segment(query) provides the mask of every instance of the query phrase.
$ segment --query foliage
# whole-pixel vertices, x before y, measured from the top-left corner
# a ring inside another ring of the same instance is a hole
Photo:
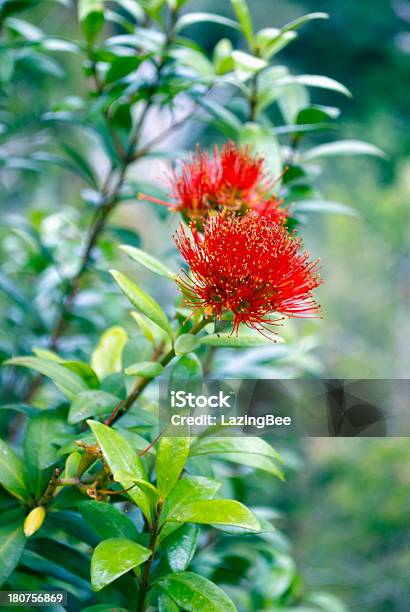
[[[324,75],[292,74],[287,67],[276,63],[276,55],[296,38],[305,22],[328,17],[316,12],[280,27],[256,31],[245,0],[232,1],[233,18],[210,13],[183,12],[188,4],[177,0],[94,2],[80,0],[75,23],[71,3],[58,3],[73,31],[73,36],[48,35],[27,19],[32,2],[1,2],[0,10],[3,34],[3,110],[2,185],[5,197],[31,200],[33,189],[39,198],[26,217],[15,214],[3,222],[1,251],[7,255],[6,274],[0,278],[4,327],[1,338],[3,373],[1,421],[10,440],[1,440],[2,511],[0,581],[9,588],[61,587],[69,591],[72,610],[96,604],[129,609],[189,610],[272,609],[307,605],[311,609],[332,609],[319,598],[308,600],[284,539],[272,529],[273,514],[248,507],[218,489],[230,487],[219,465],[240,465],[281,477],[280,456],[263,440],[243,438],[191,438],[187,430],[178,438],[156,431],[155,380],[165,372],[174,386],[194,385],[213,370],[223,377],[229,370],[229,358],[235,350],[235,375],[252,377],[266,371],[318,372],[319,366],[291,324],[283,329],[286,346],[274,345],[261,336],[240,329],[238,336],[229,335],[230,322],[222,319],[216,330],[205,312],[192,312],[175,293],[175,260],[166,265],[147,252],[140,232],[122,222],[120,206],[137,198],[140,191],[163,197],[162,189],[132,173],[140,164],[175,157],[175,150],[159,149],[176,130],[200,122],[262,155],[286,205],[290,206],[289,229],[302,225],[316,210],[352,214],[342,203],[328,202],[317,189],[318,160],[337,155],[382,154],[375,146],[352,139],[311,147],[309,135],[329,130],[338,114],[338,108],[310,103],[310,88],[350,97],[347,87]],[[243,46],[235,49],[227,36],[219,40],[210,56],[188,35],[191,27],[205,23],[216,24],[226,32],[240,32]],[[45,83],[34,111],[14,103],[16,83],[32,78]],[[160,209],[138,202],[158,233],[164,259],[170,259],[167,220]],[[60,93],[54,81],[77,71],[81,64],[84,80],[72,91]],[[120,289],[136,311],[127,320]],[[28,115],[33,116],[24,140],[19,139]],[[272,105],[281,113],[281,124],[272,122]],[[122,249],[137,265],[120,258],[119,244],[126,242]],[[11,366],[22,366],[38,373],[26,376]],[[153,130],[155,113],[161,113],[160,130]],[[146,274],[153,273],[163,278],[154,284]],[[221,542],[213,546],[216,530],[222,531]],[[42,188],[53,204],[42,204]],[[247,582],[254,584],[249,593],[242,585]]]

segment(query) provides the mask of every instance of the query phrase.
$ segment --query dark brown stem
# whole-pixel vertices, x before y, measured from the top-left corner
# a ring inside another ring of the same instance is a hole
[[[40,499],[37,504],[39,506],[45,506],[51,501],[53,497],[55,492],[59,485],[59,477],[62,469],[56,468],[54,471],[52,476],[43,495]]]
[[[154,521],[151,532],[151,536],[149,546],[152,552],[151,556],[149,558],[145,563],[141,579],[137,612],[143,612],[145,609],[145,604],[146,598],[149,588],[149,581],[150,573],[156,550],[158,536],[160,531],[159,525],[160,513],[160,509],[156,513]]]

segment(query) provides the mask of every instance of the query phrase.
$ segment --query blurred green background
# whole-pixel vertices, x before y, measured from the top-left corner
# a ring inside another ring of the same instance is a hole
[[[343,112],[335,137],[359,138],[378,145],[388,155],[386,160],[359,157],[330,159],[320,184],[328,199],[348,204],[361,213],[358,218],[336,215],[315,215],[302,231],[311,252],[322,259],[325,283],[320,291],[324,319],[314,326],[319,342],[315,354],[326,376],[346,378],[408,378],[410,335],[409,315],[410,283],[410,214],[410,137],[408,129],[409,111],[410,2],[403,0],[251,0],[250,5],[257,27],[278,26],[309,11],[328,11],[332,19],[307,25],[298,40],[286,49],[286,64],[298,72],[323,74],[341,81],[354,93],[354,99],[338,100]],[[370,612],[408,612],[410,599],[410,527],[410,453],[408,440],[325,439],[298,444],[288,443],[284,451],[289,460],[288,483],[275,485],[261,477],[247,481],[246,491],[242,479],[238,479],[239,496],[257,505],[273,505],[282,513],[281,525],[289,535],[304,579],[310,587],[339,595],[351,610]],[[41,116],[61,97],[86,87],[80,68],[67,58],[69,76],[64,77],[50,59],[41,77],[30,78],[30,61],[18,68],[12,90],[3,91],[1,112],[4,116],[11,99],[15,113],[15,138],[3,144],[7,152],[35,150],[45,136],[38,128]],[[58,241],[62,214],[68,205],[80,205],[77,183],[51,168],[45,182],[28,170],[25,174],[7,175],[1,185],[1,210],[8,212],[28,211],[33,219],[41,208],[56,212],[49,227],[50,240]],[[69,36],[77,30],[62,7],[41,4],[28,18],[51,33]],[[12,273],[19,263],[19,241],[2,228],[2,248],[7,270]],[[217,26],[195,27],[189,33],[210,52],[220,35],[231,35]],[[209,10],[230,15],[229,3],[221,0],[199,0],[189,3],[189,10]],[[155,247],[159,240],[149,234],[149,213],[138,214],[136,223]],[[319,102],[334,104],[334,94],[318,93]],[[135,216],[135,204],[122,208],[121,216]],[[2,52],[0,72],[4,75],[9,68],[7,56]],[[197,131],[194,138],[208,144],[212,136]],[[334,135],[315,136],[317,145]],[[153,171],[153,176],[163,177],[162,167]],[[99,154],[97,149],[93,155],[98,166]],[[0,304],[4,315],[8,304]]]

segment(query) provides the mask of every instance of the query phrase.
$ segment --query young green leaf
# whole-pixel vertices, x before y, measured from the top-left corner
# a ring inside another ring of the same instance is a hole
[[[182,572],[162,577],[155,583],[166,592],[177,605],[188,612],[238,612],[234,604],[222,589],[207,579],[197,574],[190,572]]]
[[[169,536],[164,542],[164,546],[168,563],[173,572],[180,572],[185,570],[189,565],[195,552],[197,546],[199,535],[199,529],[195,525],[185,524]]]
[[[102,379],[113,373],[120,372],[122,368],[122,352],[128,340],[128,336],[125,330],[119,326],[114,326],[107,329],[102,335],[97,346],[92,353],[91,361],[91,365],[101,380]]]
[[[92,420],[88,420],[87,422],[96,438],[103,454],[104,458],[112,473],[123,472],[130,472],[137,475],[142,480],[146,480],[145,474],[141,460],[131,446],[129,442],[116,431],[107,426]],[[134,486],[128,493],[130,497],[140,508],[147,520],[151,521],[151,513],[149,500],[144,492],[138,486]],[[129,482],[120,482],[126,489]]]
[[[281,86],[297,84],[303,85],[309,87],[314,87],[326,89],[340,93],[348,97],[352,97],[351,93],[344,85],[333,79],[325,76],[305,74],[306,75],[290,75],[277,80],[276,86]]]
[[[170,517],[182,510],[186,504],[202,500],[212,499],[219,490],[221,483],[201,476],[190,476],[179,480],[169,495],[166,499],[161,516],[161,523]]]
[[[130,570],[144,563],[151,556],[152,551],[130,540],[122,538],[110,538],[100,543],[95,549],[91,561],[91,581],[93,589],[97,592]]]
[[[260,531],[260,526],[255,516],[250,510],[240,503],[234,500],[218,500],[204,500],[188,503],[176,510],[174,510],[167,520],[182,522],[217,525],[228,525],[256,531]]]
[[[92,500],[86,500],[78,503],[78,509],[91,528],[102,538],[124,538],[135,541],[138,537],[138,532],[135,526],[129,517],[109,503],[100,502]]]
[[[148,378],[154,378],[161,375],[164,369],[164,368],[160,363],[152,361],[145,361],[137,363],[131,365],[125,369],[125,374],[132,376],[138,376]]]
[[[174,280],[178,275],[170,269],[163,263],[153,256],[138,248],[130,246],[124,245],[120,245],[120,249],[122,250],[130,257],[152,272],[161,276]]]
[[[69,399],[73,399],[79,393],[89,388],[82,378],[62,365],[53,361],[45,360],[34,357],[28,356],[26,357],[15,357],[4,362],[4,365],[15,365],[30,368],[37,371],[43,375],[49,377],[56,385]]]
[[[83,391],[76,396],[71,405],[68,416],[68,422],[71,424],[75,424],[94,416],[110,415],[121,400],[117,397],[104,391],[96,390],[90,390],[88,391]]]
[[[377,156],[382,158],[386,158],[385,154],[381,149],[374,145],[369,143],[357,140],[342,140],[334,142],[328,143],[314,147],[302,154],[302,161],[304,162],[323,157],[343,156],[362,155],[366,155]]]
[[[175,354],[178,355],[182,355],[194,351],[199,345],[199,341],[197,337],[191,334],[187,333],[188,334],[183,334],[178,337],[175,342],[174,346]]]
[[[283,460],[279,453],[269,444],[261,438],[255,437],[227,437],[205,436],[195,440],[191,447],[190,456],[212,455],[222,455],[226,453],[251,454],[264,456],[283,464]]]
[[[231,4],[241,27],[241,29],[248,43],[250,48],[252,48],[254,40],[253,32],[253,28],[251,16],[247,5],[246,0],[231,0]]]
[[[321,213],[340,214],[353,217],[360,217],[359,212],[351,207],[341,203],[319,199],[317,200],[302,200],[295,203],[292,207],[292,215],[299,218],[299,214],[308,212]]]
[[[187,431],[184,437],[185,432],[181,432],[181,437],[171,436],[167,436],[165,431],[165,436],[161,437],[157,452],[156,465],[157,487],[163,500],[175,486],[183,470],[189,454],[190,441]]]
[[[12,522],[6,522],[5,514],[2,519],[3,524],[0,528],[0,586],[4,584],[8,577],[12,573],[19,562],[25,546],[26,540],[23,530],[23,518],[13,520]]]
[[[85,37],[88,43],[92,44],[95,40],[104,24],[104,9],[102,0],[79,0],[78,5],[78,16]]]
[[[26,473],[22,462],[8,445],[7,443],[0,439],[0,484],[12,495],[23,501],[26,501],[30,499],[30,492]]]
[[[211,13],[203,12],[193,12],[183,15],[177,22],[175,28],[175,32],[178,33],[184,29],[190,26],[195,24],[207,22],[214,23],[235,29],[240,29],[238,23],[233,20],[220,15]]]
[[[133,305],[172,337],[172,330],[167,317],[158,303],[150,296],[146,293],[135,283],[125,275],[119,271],[112,270],[111,273],[114,278],[125,295]]]
[[[324,12],[314,12],[305,15],[290,22],[281,28],[281,31],[284,32],[297,29],[305,23],[312,20],[319,19],[329,19],[329,14]]]

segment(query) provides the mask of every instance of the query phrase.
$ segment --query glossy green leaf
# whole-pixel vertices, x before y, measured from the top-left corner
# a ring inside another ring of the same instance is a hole
[[[121,400],[117,397],[104,391],[96,390],[90,390],[88,391],[83,391],[76,396],[71,405],[68,416],[68,422],[72,424],[78,423],[90,417],[95,416],[109,415],[113,412],[115,408]]]
[[[196,440],[191,447],[190,456],[196,456],[214,454],[222,455],[226,453],[251,454],[265,456],[275,461],[283,463],[283,460],[279,453],[269,444],[261,438],[255,437],[241,436],[230,437],[204,436]]]
[[[27,427],[24,443],[24,458],[32,492],[38,500],[46,486],[51,474],[50,468],[60,459],[57,442],[59,437],[68,431],[65,419],[57,413],[53,411],[43,411],[30,420]]]
[[[0,484],[11,494],[21,500],[25,501],[30,499],[30,492],[25,469],[21,461],[7,443],[0,439]]]
[[[157,486],[162,499],[164,499],[174,487],[178,481],[187,460],[189,454],[190,440],[187,434],[183,435],[186,431],[181,431],[181,437],[165,435],[161,437],[157,450],[156,467]]]
[[[197,337],[191,334],[187,333],[188,334],[183,334],[178,337],[175,342],[174,346],[174,350],[176,355],[182,355],[194,351],[199,345],[199,341]]]
[[[15,520],[11,522],[5,522],[0,528],[0,587],[6,581],[9,576],[14,570],[18,563],[25,547],[26,539],[23,530],[23,517],[19,520]]]
[[[102,538],[125,538],[131,540],[135,540],[139,537],[137,530],[131,519],[125,514],[112,505],[108,503],[91,500],[87,500],[78,504],[78,509],[91,528]]]
[[[248,53],[242,51],[236,50],[232,52],[232,56],[234,64],[235,69],[241,74],[245,76],[254,74],[264,69],[268,65],[266,60],[256,57]]]
[[[214,23],[228,27],[236,29],[240,29],[238,23],[230,19],[220,15],[211,13],[203,12],[194,12],[183,15],[177,22],[175,28],[175,32],[179,32],[188,27],[195,24],[207,22],[210,23]]]
[[[304,24],[312,20],[323,19],[329,19],[329,14],[324,12],[314,12],[302,16],[290,22],[281,28],[282,32],[293,30],[297,29]]]
[[[177,572],[184,571],[189,565],[195,552],[197,546],[199,535],[199,530],[195,525],[185,524],[168,537],[164,542],[165,551],[168,563],[173,572]]]
[[[253,28],[251,16],[247,5],[246,0],[231,0],[232,6],[242,30],[243,33],[250,47],[252,47],[253,43]]]
[[[132,55],[126,55],[124,56],[120,56],[115,58],[110,67],[105,77],[105,82],[108,84],[120,79],[128,75],[132,72],[136,70],[142,62],[142,58],[138,56]]]
[[[352,96],[351,92],[342,84],[335,80],[325,76],[304,74],[306,75],[291,75],[278,80],[276,84],[278,86],[298,84],[310,87],[322,88],[340,93],[348,97]]]
[[[106,330],[102,335],[97,346],[92,353],[91,361],[91,365],[101,380],[111,374],[122,371],[122,354],[124,347],[128,340],[127,332],[121,326],[113,326]]]
[[[176,361],[170,373],[169,386],[169,392],[183,390],[189,392],[194,392],[198,391],[202,388],[203,378],[202,364],[195,354],[191,353],[182,356]]]
[[[341,140],[329,143],[328,143],[314,147],[302,154],[302,161],[304,162],[323,157],[344,156],[365,155],[377,156],[383,158],[387,157],[381,149],[374,145],[369,143],[357,140]]]
[[[79,0],[78,5],[78,15],[84,35],[88,43],[93,43],[104,24],[104,10],[103,1],[99,0]]]
[[[167,317],[158,303],[150,296],[146,293],[135,283],[121,272],[115,271],[111,271],[111,273],[123,292],[132,304],[151,320],[171,336],[172,336],[172,331]]]
[[[175,511],[174,510],[168,520],[173,520],[179,522],[183,522],[218,525],[228,525],[256,531],[260,531],[260,526],[255,516],[250,510],[240,503],[234,500],[218,500],[204,500],[186,504]]]
[[[164,368],[160,363],[152,361],[145,361],[137,363],[131,365],[125,369],[125,374],[132,376],[138,376],[148,378],[154,378],[161,375],[164,369]]]
[[[219,482],[200,476],[191,476],[180,479],[166,499],[161,516],[161,523],[166,519],[172,520],[173,515],[183,509],[186,504],[197,501],[211,499],[215,496],[221,485]]]
[[[87,422],[96,438],[107,464],[110,468],[113,474],[120,472],[130,472],[137,475],[142,480],[146,480],[142,462],[127,440],[116,431],[109,427],[95,421],[88,420]],[[146,495],[137,485],[128,492],[129,497],[138,505],[146,518],[150,520],[151,516],[150,505]],[[127,489],[128,482],[122,482],[123,487]]]
[[[177,605],[188,612],[236,612],[236,607],[223,590],[219,587],[207,579],[194,573],[188,572],[181,572],[160,578],[156,583],[160,587],[174,600]]]
[[[174,280],[178,275],[170,269],[163,263],[153,256],[138,248],[130,246],[125,245],[121,245],[120,248],[122,250],[130,257],[136,261],[141,265],[151,271],[161,276]]]
[[[151,556],[152,551],[130,540],[122,538],[110,538],[100,543],[95,549],[91,561],[91,581],[93,589],[97,592],[130,570],[144,563]]]
[[[307,212],[320,213],[340,214],[358,218],[360,213],[351,207],[341,203],[324,200],[303,200],[295,203],[292,207],[292,214],[296,216]]]
[[[73,399],[77,394],[89,388],[82,378],[62,365],[53,361],[45,360],[34,357],[29,356],[25,357],[16,357],[8,360],[3,364],[26,367],[37,371],[43,375],[49,377],[56,385],[69,399]]]
[[[255,37],[255,44],[260,51],[261,56],[265,59],[268,60],[294,40],[298,35],[294,32],[282,32],[275,28],[264,28],[257,33]]]

